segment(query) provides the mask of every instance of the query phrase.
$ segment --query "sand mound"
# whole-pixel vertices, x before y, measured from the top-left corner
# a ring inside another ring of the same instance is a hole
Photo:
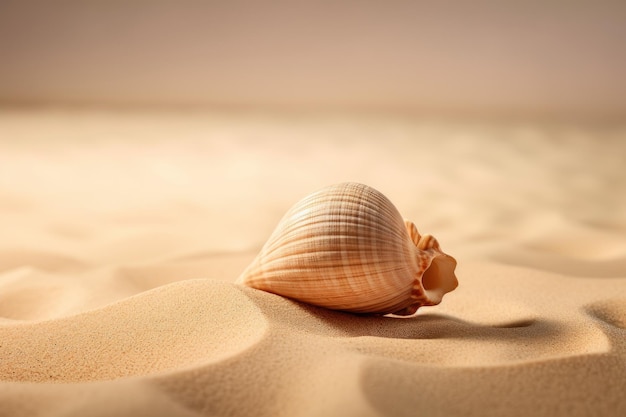
[[[138,375],[149,375],[172,369],[182,369],[207,362],[223,360],[247,349],[262,339],[267,325],[259,311],[234,286],[210,281],[188,280],[155,289],[93,311],[56,320],[0,327],[0,337],[3,341],[0,351],[0,379],[10,381],[47,382],[70,382],[106,380]],[[239,310],[235,315],[233,305]]]

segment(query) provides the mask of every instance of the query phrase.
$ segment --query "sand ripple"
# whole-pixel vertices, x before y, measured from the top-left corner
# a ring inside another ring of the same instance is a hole
[[[613,298],[596,302],[587,306],[586,308],[589,313],[594,316],[612,326],[626,330],[626,297],[620,298]]]

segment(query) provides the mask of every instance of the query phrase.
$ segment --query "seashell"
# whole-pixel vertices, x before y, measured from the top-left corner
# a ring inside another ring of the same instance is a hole
[[[284,216],[256,258],[240,276],[239,283],[317,306],[357,313],[413,315],[419,307],[439,304],[445,294],[455,289],[458,284],[455,274],[456,260],[442,251],[437,240],[431,235],[420,235],[412,222],[404,221],[397,209],[382,193],[366,185],[355,183],[342,183],[325,188],[306,197],[294,205]]]

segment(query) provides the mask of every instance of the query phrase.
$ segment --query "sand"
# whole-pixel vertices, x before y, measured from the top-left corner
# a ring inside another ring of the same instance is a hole
[[[626,416],[626,128],[622,126],[586,126],[345,116],[244,114],[207,112],[7,109],[0,111],[0,416]],[[438,306],[420,309],[415,318],[367,317],[321,309],[234,284],[285,211],[298,199],[322,186],[349,180],[369,184],[387,195],[404,216],[438,238],[444,250],[457,258],[459,287]]]

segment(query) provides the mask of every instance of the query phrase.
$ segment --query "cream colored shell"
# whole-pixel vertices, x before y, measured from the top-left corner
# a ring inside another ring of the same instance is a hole
[[[419,307],[438,304],[446,293],[456,288],[457,282],[454,272],[456,260],[442,252],[436,239],[429,235],[421,236],[412,222],[405,222],[396,208],[383,194],[368,186],[356,183],[343,183],[325,188],[306,197],[294,205],[284,216],[256,258],[240,277],[239,282],[251,287],[270,292],[321,307],[358,313],[412,315]]]

